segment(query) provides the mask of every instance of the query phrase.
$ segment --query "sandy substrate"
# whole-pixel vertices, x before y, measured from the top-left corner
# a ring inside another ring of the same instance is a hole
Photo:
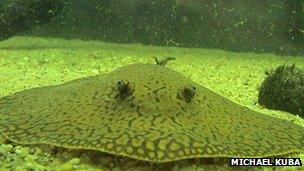
[[[286,56],[278,56],[271,54],[237,53],[214,49],[202,49],[180,48],[162,47],[120,44],[112,44],[94,41],[67,40],[44,38],[14,37],[8,40],[0,42],[0,97],[11,94],[15,92],[35,87],[59,84],[71,80],[92,75],[107,73],[121,66],[129,64],[141,62],[146,63],[154,63],[154,56],[161,58],[169,55],[178,59],[169,62],[168,67],[182,73],[197,82],[228,98],[237,103],[248,107],[264,114],[292,121],[300,125],[304,126],[304,120],[299,117],[283,112],[264,109],[257,104],[257,99],[258,89],[262,81],[265,76],[264,72],[273,69],[282,64],[296,64],[297,67],[304,68],[303,56],[296,57]],[[209,170],[228,169],[225,164],[221,166],[206,165],[201,162],[188,161],[186,162],[177,162],[169,166],[153,166],[123,159],[119,159],[107,156],[99,155],[96,161],[92,161],[92,155],[96,158],[96,154],[88,154],[87,152],[78,152],[42,146],[21,146],[11,143],[7,143],[1,136],[0,153],[0,170],[28,170],[32,169],[37,170],[138,170],[147,170],[162,169],[168,167],[174,170]],[[258,170],[272,170],[272,168],[255,168]],[[301,154],[302,160],[304,162],[304,154]]]

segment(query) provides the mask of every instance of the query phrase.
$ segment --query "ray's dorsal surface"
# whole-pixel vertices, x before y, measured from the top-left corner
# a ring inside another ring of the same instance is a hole
[[[177,72],[160,65],[148,64],[134,64],[122,67],[106,75],[101,75],[75,80],[60,85],[36,88],[19,92],[0,99],[0,129],[2,134],[10,140],[22,144],[48,144],[61,147],[76,149],[89,149],[151,162],[167,162],[190,158],[221,157],[259,157],[276,156],[304,152],[304,128],[287,121],[263,115],[235,103],[194,82]]]

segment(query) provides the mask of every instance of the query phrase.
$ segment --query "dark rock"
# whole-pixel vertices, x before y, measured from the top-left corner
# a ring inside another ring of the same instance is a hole
[[[258,100],[259,104],[265,106],[266,108],[273,109],[281,110],[289,112],[293,114],[297,114],[304,118],[304,70],[298,68],[293,65],[291,66],[280,66],[276,69],[268,73],[260,88]]]

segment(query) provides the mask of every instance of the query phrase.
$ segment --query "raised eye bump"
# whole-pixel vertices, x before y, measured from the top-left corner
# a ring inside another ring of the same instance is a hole
[[[119,93],[119,97],[122,99],[126,98],[126,97],[131,95],[134,91],[134,87],[131,85],[129,81],[125,80],[118,80],[117,85],[117,89]]]
[[[177,97],[178,98],[188,103],[191,102],[191,101],[195,95],[196,93],[196,87],[192,85],[187,85],[178,90]]]

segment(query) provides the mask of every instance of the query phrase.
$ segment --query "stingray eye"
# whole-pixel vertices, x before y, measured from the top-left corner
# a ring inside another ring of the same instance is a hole
[[[118,86],[124,83],[123,82],[122,80],[121,80],[120,79],[117,83]]]
[[[117,84],[118,89],[123,89],[127,88],[128,84],[129,86],[129,81],[125,80],[119,80],[118,79]]]
[[[192,85],[186,85],[186,86],[180,89],[178,93],[177,98],[181,99],[182,100],[183,100],[188,103],[191,102],[191,101],[195,95],[196,93],[196,87]]]
[[[184,90],[184,92],[183,92],[185,96],[189,96],[189,98],[191,98],[195,95],[196,91],[196,87],[195,87],[191,85],[187,85]]]
[[[123,99],[132,94],[134,90],[134,89],[130,83],[128,82],[130,81],[124,80],[118,80],[117,83],[117,89],[119,93],[119,96]]]

